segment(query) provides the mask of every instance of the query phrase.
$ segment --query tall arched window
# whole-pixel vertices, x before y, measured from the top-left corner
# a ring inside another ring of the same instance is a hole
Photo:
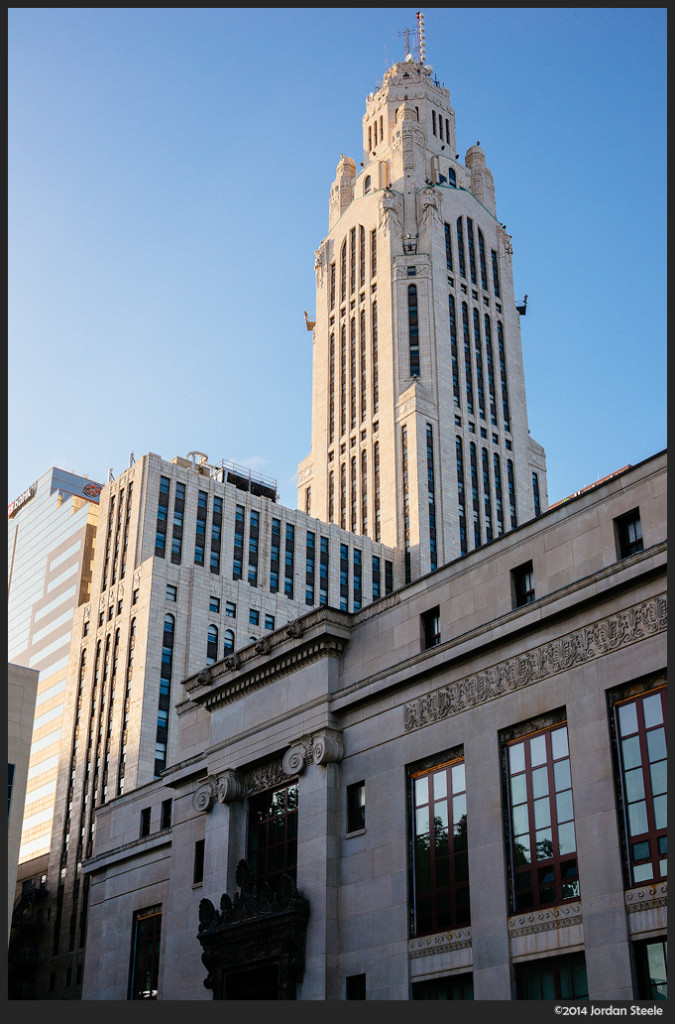
[[[211,665],[216,662],[218,655],[218,630],[216,626],[212,624],[208,627],[207,638],[207,643],[206,666]]]
[[[368,175],[365,180],[364,185],[364,195],[369,193],[371,189],[372,183],[371,176]]]
[[[228,652],[234,650],[234,645],[235,639],[234,632],[229,629],[224,632],[223,641],[223,648],[224,656],[226,656]]]

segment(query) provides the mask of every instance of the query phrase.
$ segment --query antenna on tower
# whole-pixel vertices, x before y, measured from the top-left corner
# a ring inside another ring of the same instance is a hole
[[[424,16],[422,11],[417,11],[416,16],[418,24],[417,34],[417,51],[418,61],[423,64],[426,59],[425,39]]]
[[[404,40],[405,58],[407,59],[411,55],[410,42],[410,30],[407,28],[402,29],[404,30],[398,32],[398,36],[403,38]]]

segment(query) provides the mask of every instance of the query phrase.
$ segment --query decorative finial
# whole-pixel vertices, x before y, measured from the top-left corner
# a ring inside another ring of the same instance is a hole
[[[424,17],[423,12],[418,11],[416,15],[418,23],[418,38],[419,60],[420,63],[424,64],[426,59],[425,38]]]

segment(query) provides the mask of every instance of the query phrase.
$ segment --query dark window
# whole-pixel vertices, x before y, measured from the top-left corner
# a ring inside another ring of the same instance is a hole
[[[161,928],[161,905],[135,912],[133,918],[130,982],[128,998],[132,1000],[145,999],[157,999],[158,991],[159,960]]]
[[[546,729],[533,731],[508,742],[505,747],[505,764],[509,829],[508,843],[512,909],[515,913],[561,903],[580,896],[577,861],[571,774],[566,723]]]
[[[265,618],[265,628],[269,630],[274,630],[275,626],[275,617],[266,613]]]
[[[274,890],[283,874],[288,874],[294,881],[296,874],[297,839],[297,804],[298,788],[296,782],[282,788],[256,795],[249,800],[248,861],[258,885],[267,881]]]
[[[667,877],[667,836],[666,821],[667,799],[667,709],[666,688],[662,687],[625,700],[617,701],[613,707],[613,725],[619,765],[622,811],[622,831],[627,854],[628,886],[632,887],[647,882],[658,882]]]
[[[421,614],[422,637],[423,649],[425,650],[438,645],[441,641],[440,618],[440,611],[438,606],[437,606]]]
[[[228,629],[224,632],[223,645],[224,656],[226,656],[228,651],[234,650],[234,643],[235,637],[233,631]]]
[[[413,902],[412,934],[421,935],[468,925],[470,921],[466,791],[464,763],[462,757],[451,757],[434,767],[410,772],[413,849],[412,880]]]
[[[13,781],[14,773],[15,769],[15,765],[11,763],[8,763],[8,816],[11,809],[11,804]]]
[[[361,781],[347,786],[347,832],[351,833],[365,828],[365,782]]]
[[[170,798],[163,801],[161,805],[161,830],[166,829],[171,827],[172,819],[172,799]]]
[[[355,975],[347,976],[345,980],[346,984],[346,1000],[366,1000],[366,974]]]
[[[213,624],[208,627],[207,638],[206,663],[207,666],[216,663],[218,656],[218,628]]]
[[[209,609],[211,612],[218,613],[220,612],[220,599],[212,595],[209,600]]]
[[[193,865],[193,884],[197,884],[203,882],[204,872],[204,864],[205,842],[204,838],[195,842]]]
[[[511,574],[512,581],[513,601],[514,607],[519,607],[535,601],[535,594],[533,570],[532,562],[530,561],[513,570]]]
[[[236,618],[236,603],[227,600],[225,608],[225,613],[227,617],[231,617]]]
[[[655,940],[649,940],[635,943],[634,947],[637,973],[637,998],[659,1000],[667,998],[667,942],[664,936]]]
[[[251,608],[249,612],[249,624],[258,625],[259,623],[259,610]]]
[[[623,559],[643,550],[642,528],[638,509],[635,509],[614,520],[617,546],[618,558]]]
[[[473,978],[471,973],[467,974],[448,976],[415,983],[412,986],[412,1000],[474,1000]]]
[[[151,808],[144,808],[141,812],[140,835],[141,838],[148,836],[150,834]]]
[[[588,986],[584,953],[576,953],[564,956],[552,957],[516,965],[517,998],[537,1000],[567,1000],[588,998]]]
[[[541,506],[538,474],[532,471],[532,477],[533,495],[535,516],[537,517],[541,515]]]
[[[419,334],[418,303],[417,292],[417,287],[411,284],[408,288],[408,311],[409,345],[410,377],[420,377]]]

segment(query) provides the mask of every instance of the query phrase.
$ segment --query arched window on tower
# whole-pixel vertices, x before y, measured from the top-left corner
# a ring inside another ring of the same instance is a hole
[[[370,174],[365,178],[364,187],[364,195],[370,193],[372,185],[372,180]]]
[[[216,662],[218,655],[218,628],[213,624],[209,626],[207,636],[207,645],[206,666],[211,665]]]

